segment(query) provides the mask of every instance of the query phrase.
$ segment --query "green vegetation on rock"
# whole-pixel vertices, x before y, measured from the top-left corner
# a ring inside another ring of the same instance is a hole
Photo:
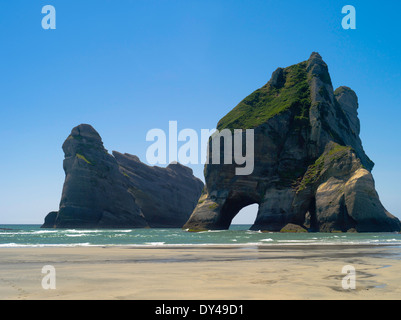
[[[86,157],[81,154],[78,154],[77,152],[76,157],[83,160],[88,164],[93,164],[85,158]]]
[[[216,203],[213,203],[209,205],[208,208],[212,210],[217,208],[220,206]]]
[[[323,168],[334,161],[339,159],[352,149],[350,146],[342,146],[336,143],[332,143],[331,148],[325,151],[313,164],[309,166],[303,178],[297,188],[297,192],[304,190],[307,186],[314,183],[318,180],[321,175]]]
[[[290,223],[289,223],[283,227],[280,231],[282,233],[307,233],[308,231],[302,226]]]
[[[283,112],[292,109],[296,114],[295,120],[303,122],[308,119],[308,112],[311,105],[310,92],[306,68],[307,62],[300,63],[283,69],[283,83],[281,87],[274,86],[270,83],[255,91],[244,99],[231,111],[218,122],[217,129],[221,130],[226,128],[231,129],[248,129],[255,128],[264,123],[271,118]]]

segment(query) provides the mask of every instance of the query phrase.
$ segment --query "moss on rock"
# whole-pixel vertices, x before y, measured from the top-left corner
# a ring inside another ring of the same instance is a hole
[[[330,143],[328,148],[325,151],[313,164],[309,166],[300,183],[296,188],[297,192],[304,190],[307,186],[312,184],[318,181],[319,177],[320,177],[324,167],[328,167],[332,162],[338,160],[348,153],[353,149],[349,146],[342,146],[336,143]]]
[[[77,152],[76,157],[83,160],[88,164],[93,164],[88,160],[87,160],[85,156],[81,154],[78,154]]]
[[[269,82],[266,85],[252,93],[240,102],[236,107],[220,120],[217,126],[218,131],[226,128],[231,129],[250,129],[255,128],[264,123],[271,118],[283,112],[291,109],[295,111],[296,119],[301,124],[308,119],[308,112],[311,104],[309,84],[307,79],[306,62],[301,63],[282,69],[283,85],[277,88]]]
[[[294,224],[290,223],[289,223],[283,227],[280,231],[282,233],[304,233],[308,232],[305,228],[299,225]]]

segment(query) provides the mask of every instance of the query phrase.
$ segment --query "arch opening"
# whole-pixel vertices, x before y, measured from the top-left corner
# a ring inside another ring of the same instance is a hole
[[[240,210],[250,205],[255,204],[259,204],[259,199],[258,195],[247,193],[236,193],[229,196],[224,203],[220,210],[220,213],[218,219],[215,224],[217,228],[222,230],[229,229],[233,219],[238,214]]]
[[[259,208],[259,204],[258,203],[254,203],[244,207],[236,214],[232,220],[230,225],[230,229],[235,229],[240,230],[244,229],[248,230],[254,223],[256,219]]]

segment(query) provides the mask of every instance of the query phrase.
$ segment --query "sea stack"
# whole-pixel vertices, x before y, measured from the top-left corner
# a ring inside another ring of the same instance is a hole
[[[191,169],[178,164],[170,165],[166,168],[152,167],[142,164],[136,156],[114,152],[115,156],[109,154],[103,145],[101,137],[93,127],[87,124],[81,124],[73,129],[62,146],[65,156],[63,167],[66,174],[60,204],[59,211],[49,213],[46,217],[42,228],[117,228],[182,227],[195,207],[203,187],[202,181],[193,176]]]
[[[157,166],[149,166],[141,162],[137,156],[117,152],[113,150],[113,154],[120,168],[120,172],[125,176],[129,187],[128,191],[132,194],[135,199],[136,203],[141,209],[149,226],[153,228],[180,228],[185,224],[197,203],[204,185],[202,181],[194,176],[192,169],[178,163],[171,163],[165,169]]]
[[[299,226],[301,230],[328,232],[343,231],[373,232],[388,231],[400,231],[400,221],[384,208],[375,189],[374,180],[371,173],[374,164],[365,153],[359,136],[360,124],[357,111],[358,107],[358,98],[353,90],[344,86],[333,90],[332,84],[327,65],[319,54],[314,51],[308,60],[285,68],[278,68],[267,83],[244,99],[231,111],[218,122],[217,129],[254,129],[254,171],[249,175],[235,175],[235,164],[213,164],[211,156],[204,169],[206,185],[203,193],[193,213],[184,228],[192,230],[219,229],[227,229],[235,215],[245,206],[255,203],[260,204],[256,219],[251,229],[255,230],[274,231],[287,230],[286,225]]]

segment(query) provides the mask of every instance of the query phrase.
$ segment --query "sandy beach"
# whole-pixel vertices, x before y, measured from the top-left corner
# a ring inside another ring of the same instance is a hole
[[[224,246],[147,248],[143,247],[61,247],[26,248],[0,248],[0,299],[5,300],[85,299],[180,300],[222,299],[226,300],[269,299],[401,299],[401,248],[393,246],[359,246],[353,245],[327,246]],[[44,265],[54,266],[56,273],[56,289],[42,289],[42,279],[47,275],[41,273]],[[341,272],[344,265],[352,265],[355,269],[356,289],[342,289],[342,279],[347,275]]]

